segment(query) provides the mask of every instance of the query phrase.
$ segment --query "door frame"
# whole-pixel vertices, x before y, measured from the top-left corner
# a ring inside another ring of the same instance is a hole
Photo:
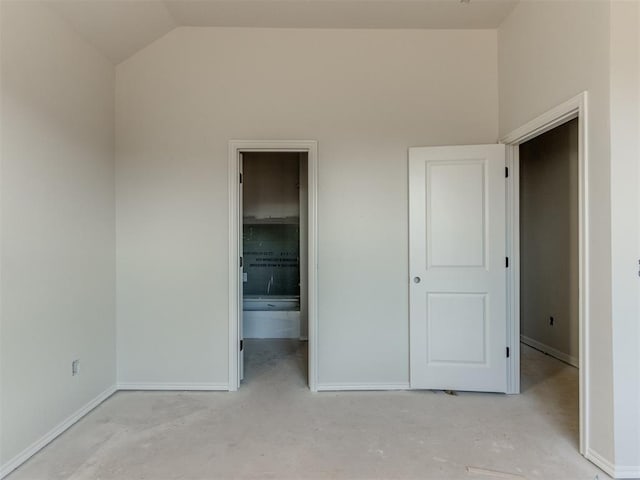
[[[242,222],[239,201],[240,154],[250,152],[294,152],[307,153],[308,171],[308,283],[308,383],[311,391],[317,392],[318,360],[317,356],[318,306],[318,283],[317,279],[318,251],[317,205],[318,187],[318,146],[316,140],[230,140],[228,147],[229,234],[229,372],[229,391],[237,391],[240,385],[239,354],[240,323],[239,318],[242,307],[240,303],[240,292],[239,257]]]
[[[588,131],[588,95],[585,91],[541,115],[513,131],[500,140],[506,145],[506,160],[510,178],[507,184],[507,254],[512,260],[507,279],[507,341],[512,353],[507,364],[507,393],[516,394],[520,393],[520,241],[519,228],[520,224],[519,205],[520,192],[519,177],[519,145],[571,120],[578,118],[578,242],[579,256],[578,267],[579,289],[578,312],[579,336],[579,422],[580,452],[583,456],[588,450],[587,440],[588,436],[589,403],[588,399],[589,363],[588,347],[589,343],[589,275],[588,266],[589,252],[588,151],[587,147]]]

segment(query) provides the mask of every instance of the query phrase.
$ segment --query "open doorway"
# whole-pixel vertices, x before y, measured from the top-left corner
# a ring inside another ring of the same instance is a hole
[[[229,145],[229,382],[228,389],[233,392],[239,388],[244,375],[245,353],[253,348],[257,365],[264,356],[295,355],[289,364],[299,363],[297,373],[301,381],[305,381],[311,391],[317,391],[317,284],[317,241],[318,153],[317,142],[312,140],[230,140]],[[250,204],[246,211],[243,207],[245,178],[243,167],[246,158],[256,166],[249,166],[249,190],[247,200]],[[270,183],[282,183],[274,178],[287,178],[288,186],[277,187],[275,192],[267,193],[261,188]],[[298,201],[286,208],[267,204],[281,202],[283,194]],[[249,255],[245,262],[243,254],[246,237]],[[282,161],[282,165],[269,173],[265,171]],[[245,313],[249,316],[246,333],[244,328]],[[255,350],[260,343],[265,347],[262,353]],[[249,302],[244,302],[245,284]],[[260,234],[267,237],[259,240]]]
[[[307,267],[308,249],[307,152],[245,152],[241,155],[242,169],[242,258],[242,310],[241,335],[244,350],[243,381],[248,383],[267,376],[287,374],[291,383],[307,384],[308,295]]]
[[[544,397],[550,411],[557,411],[558,421],[568,439],[577,446],[579,441],[579,304],[578,165],[578,119],[575,118],[521,144],[519,148],[520,288],[521,392],[536,391]]]
[[[574,444],[578,440],[580,453],[586,455],[590,447],[587,443],[590,413],[588,398],[589,363],[588,347],[589,325],[589,281],[587,262],[589,257],[588,224],[587,93],[583,92],[516,129],[501,139],[507,147],[507,253],[512,267],[507,270],[508,300],[508,343],[511,353],[508,363],[508,393],[546,389],[545,405],[552,400],[559,408],[557,421],[563,422],[565,437]]]

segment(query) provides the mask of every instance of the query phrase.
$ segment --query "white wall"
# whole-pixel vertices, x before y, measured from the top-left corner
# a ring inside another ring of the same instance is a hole
[[[497,138],[497,56],[495,31],[230,29],[218,28],[178,28],[116,68],[117,187],[117,300],[119,382],[228,384],[228,264],[227,148],[229,139],[315,139],[319,141],[319,384],[404,384],[408,383],[407,147],[419,145],[494,143]]]
[[[578,120],[575,119],[521,145],[519,149],[520,195],[520,217],[521,335],[524,342],[577,366],[579,357],[578,280]],[[553,325],[549,322],[550,317],[554,318]]]
[[[615,462],[621,472],[640,479],[640,263],[640,144],[640,2],[613,2],[611,12],[611,154],[612,254],[612,303],[615,425]]]
[[[110,63],[76,35],[46,7],[34,2],[3,2],[1,6],[2,107],[1,128],[1,212],[2,242],[0,391],[0,462],[5,470],[18,455],[82,407],[115,384],[114,213],[114,68]],[[80,376],[71,377],[71,361],[80,358]]]
[[[615,89],[611,90],[611,51],[622,56],[632,66],[638,60],[632,56],[635,49],[612,44],[612,33],[616,28],[612,20],[611,9],[620,8],[623,2],[598,1],[590,2],[565,2],[539,1],[519,3],[498,30],[500,110],[500,134],[505,135],[540,114],[585,90],[589,93],[588,187],[590,256],[588,260],[590,284],[589,307],[590,312],[589,351],[589,408],[588,455],[604,466],[631,465],[621,457],[623,451],[640,451],[640,439],[628,430],[621,443],[621,422],[616,421],[621,412],[628,414],[635,397],[622,398],[617,391],[614,399],[614,377],[619,374],[628,381],[627,389],[637,395],[638,375],[633,378],[635,364],[631,365],[614,360],[614,330],[616,339],[637,338],[637,300],[633,309],[622,312],[620,306],[629,304],[629,293],[634,294],[630,274],[632,264],[637,267],[638,252],[637,239],[634,247],[622,240],[623,222],[632,232],[636,231],[638,215],[634,213],[634,199],[629,190],[637,178],[637,156],[634,168],[629,156],[618,163],[614,139],[618,127],[611,108]],[[624,357],[628,360],[637,360],[637,343],[634,357],[627,339]],[[627,415],[627,420],[633,424],[634,416]],[[625,100],[633,102],[626,91]],[[616,423],[614,436],[614,404]],[[624,257],[618,265],[617,256]],[[631,9],[635,8],[632,2],[628,2]]]

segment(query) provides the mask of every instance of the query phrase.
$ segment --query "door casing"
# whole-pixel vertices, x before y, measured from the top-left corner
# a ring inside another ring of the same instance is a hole
[[[307,153],[308,171],[308,297],[308,383],[311,391],[317,391],[318,353],[317,345],[318,317],[318,287],[317,276],[318,242],[317,214],[318,176],[318,145],[316,140],[230,140],[228,151],[229,230],[229,301],[228,305],[229,319],[229,391],[237,391],[240,384],[239,352],[240,326],[240,315],[242,311],[240,289],[242,285],[240,281],[239,257],[242,225],[240,202],[240,154],[248,152],[298,152]]]

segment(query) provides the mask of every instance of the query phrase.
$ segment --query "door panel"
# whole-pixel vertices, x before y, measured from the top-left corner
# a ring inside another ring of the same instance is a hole
[[[412,148],[409,153],[410,219],[410,378],[412,388],[443,389],[502,392],[506,391],[506,281],[505,258],[505,151],[503,145],[480,145],[476,146]]]
[[[487,324],[487,295],[474,293],[468,294],[432,293],[427,295],[427,330],[428,354],[427,363],[433,365],[438,363],[451,365],[460,364],[486,364],[487,358],[486,332]]]
[[[427,205],[426,218],[429,223],[427,229],[428,267],[484,267],[485,238],[486,234],[484,211],[485,164],[478,159],[465,162],[432,162],[427,164],[426,181],[427,191]]]

